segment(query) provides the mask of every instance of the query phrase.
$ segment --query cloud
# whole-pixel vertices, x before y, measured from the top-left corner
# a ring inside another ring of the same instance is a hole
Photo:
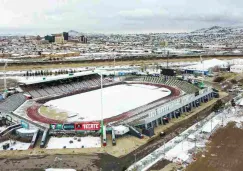
[[[202,27],[209,27],[215,25],[237,25],[242,24],[243,14],[242,10],[243,6],[243,1],[239,0],[234,0],[234,4],[229,0],[206,0],[202,1],[196,0],[172,0],[168,1],[156,0],[20,0],[0,0],[0,16],[2,16],[0,22],[0,29],[5,31],[11,28],[23,30],[25,29],[29,31],[31,28],[37,32],[42,30],[51,32],[55,31],[72,29],[84,32],[126,32],[131,31],[136,32],[145,31],[149,32],[154,31],[161,31],[191,30],[198,29]]]
[[[135,9],[133,10],[127,10],[118,12],[118,16],[119,15],[123,17],[130,18],[130,17],[135,18],[153,17],[155,14],[152,10],[148,9]]]

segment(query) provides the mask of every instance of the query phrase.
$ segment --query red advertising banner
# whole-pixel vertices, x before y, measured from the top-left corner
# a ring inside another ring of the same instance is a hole
[[[75,123],[75,130],[82,130],[86,131],[87,130],[91,131],[100,130],[100,122],[81,122],[79,123]]]

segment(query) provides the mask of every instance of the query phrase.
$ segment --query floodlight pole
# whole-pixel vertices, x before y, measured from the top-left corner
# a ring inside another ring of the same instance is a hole
[[[103,91],[102,93],[103,89],[103,76],[101,72],[101,90],[100,88],[101,97],[100,95],[101,101],[100,100],[101,104],[101,132],[103,135],[103,125],[104,127],[103,118]]]
[[[4,67],[4,91],[7,92],[7,88],[6,79],[6,72],[7,62],[6,60]]]
[[[114,73],[114,81],[115,79],[115,54],[114,57],[114,61],[113,65]]]
[[[202,58],[202,55],[200,55],[200,59],[202,64],[203,64],[203,84],[205,79],[204,66],[204,62]]]

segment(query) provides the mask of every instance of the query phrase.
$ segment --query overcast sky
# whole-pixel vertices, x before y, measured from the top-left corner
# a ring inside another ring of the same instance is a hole
[[[193,31],[193,30],[216,25],[223,26],[243,26],[243,0],[154,0],[0,0],[0,33],[11,33],[15,32],[19,33],[44,34],[63,31],[74,30],[82,32],[123,33],[146,32],[178,32]]]

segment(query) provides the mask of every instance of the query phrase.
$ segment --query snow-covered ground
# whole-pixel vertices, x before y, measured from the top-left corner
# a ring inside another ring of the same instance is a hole
[[[103,117],[108,118],[112,117],[136,108],[149,103],[156,100],[167,96],[171,93],[169,89],[163,88],[158,88],[158,87],[139,84],[133,84],[131,85],[120,85],[109,87],[103,89]],[[89,92],[71,96],[55,100],[49,101],[43,105],[58,109],[59,113],[61,110],[68,113],[69,116],[74,116],[76,117],[69,118],[68,121],[79,120],[85,121],[100,120],[101,112],[101,90],[96,90]]]
[[[173,162],[178,162],[182,163],[184,162],[189,163],[192,161],[194,150],[198,148],[203,148],[208,140],[208,137],[219,128],[222,126],[226,126],[228,123],[233,121],[236,122],[236,126],[242,128],[243,116],[243,108],[238,107],[234,108],[231,107],[218,114],[213,114],[215,113],[210,114],[207,118],[195,124],[186,130],[178,136],[174,138],[165,144],[136,163],[135,163],[128,169],[129,171],[135,168],[140,171],[145,171],[147,170],[161,159],[165,159],[169,160]]]
[[[12,141],[8,140],[0,143],[0,150],[3,150],[3,145],[7,144],[8,142],[10,145],[10,146],[7,150],[13,149],[14,150],[27,150],[29,148],[30,144],[31,143],[25,143],[12,140],[10,140]]]
[[[99,137],[93,137],[87,136],[89,137],[60,137],[62,138],[55,137],[51,137],[48,143],[46,148],[49,149],[63,149],[64,146],[66,146],[66,148],[94,148],[101,147],[101,138]],[[70,143],[70,141],[73,141],[73,143]],[[81,141],[78,141],[79,140]]]
[[[2,126],[1,128],[0,126],[0,132],[1,132],[6,129],[6,126]]]
[[[45,171],[77,171],[74,169],[67,169],[53,168],[47,168],[49,169],[45,169]]]

